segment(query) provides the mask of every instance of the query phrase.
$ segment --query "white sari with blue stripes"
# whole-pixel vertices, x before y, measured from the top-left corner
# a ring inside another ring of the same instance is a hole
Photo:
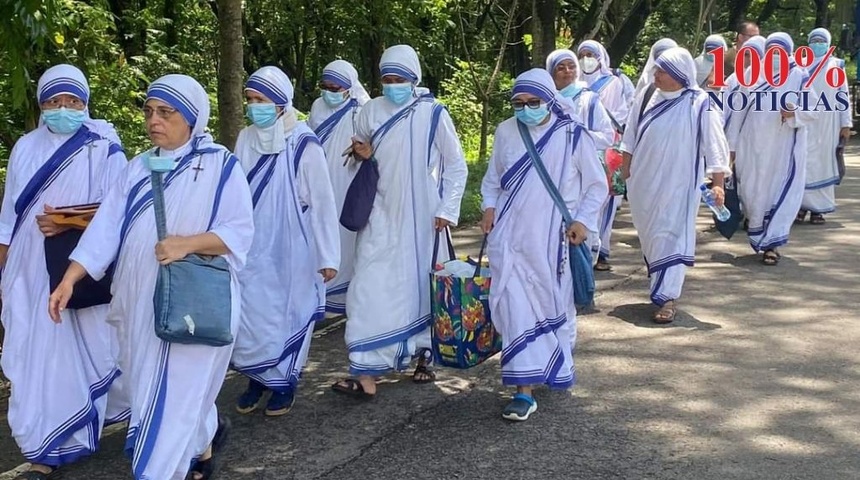
[[[250,126],[240,133],[236,150],[251,188],[254,211],[255,231],[254,240],[245,268],[238,274],[242,287],[241,322],[232,357],[233,368],[275,391],[284,392],[294,390],[307,359],[315,321],[321,320],[324,314],[326,287],[318,271],[324,268],[337,269],[339,261],[338,224],[334,198],[323,151],[317,136],[301,121],[287,136],[285,150],[277,154],[261,155],[246,147]]]
[[[566,235],[561,214],[534,168],[518,131],[516,119],[512,118],[501,123],[496,129],[491,159],[481,186],[485,208],[495,208],[495,225],[488,237],[487,251],[493,275],[489,299],[494,324],[503,338],[502,380],[505,385],[530,385],[545,384],[555,388],[567,388],[576,383],[573,352],[576,339],[576,314]],[[547,171],[555,183],[574,219],[595,232],[599,209],[608,192],[604,171],[598,160],[593,140],[581,125],[552,115],[548,124],[529,129]]]
[[[444,218],[456,224],[467,175],[467,167],[457,134],[447,111],[427,94],[403,107],[398,107],[384,97],[375,98],[364,105],[357,121],[357,136],[372,145],[379,170],[378,189],[368,223],[357,235],[355,270],[347,296],[347,321],[345,333],[352,375],[378,375],[407,368],[418,348],[430,348],[430,285],[436,217]]]
[[[232,346],[214,347],[163,342],[155,335],[153,297],[159,265],[154,254],[157,237],[150,182],[150,172],[139,155],[130,162],[123,177],[111,190],[71,257],[97,279],[103,275],[110,262],[117,258],[109,320],[119,328],[121,351],[120,362],[131,407],[125,452],[132,458],[133,475],[136,480],[180,480],[184,478],[194,458],[204,452],[214,436],[218,422],[215,401],[229,365]],[[218,236],[231,252],[225,256],[231,268],[232,330],[235,339],[239,327],[240,291],[237,273],[243,266],[253,238],[253,216],[250,191],[236,157],[203,134],[172,153],[161,149],[160,155],[181,159],[175,169],[164,175],[164,192],[168,235],[187,236],[210,232]]]
[[[656,90],[642,116],[638,114],[644,95],[639,95],[622,142],[622,150],[632,154],[630,175],[627,184],[632,219],[638,234],[651,283],[651,299],[654,304],[661,306],[680,297],[687,268],[695,264],[696,229],[695,224],[701,198],[699,187],[706,175],[720,172],[728,174],[728,146],[722,131],[722,119],[718,110],[709,110],[710,98],[702,90],[686,90],[670,93]]]
[[[813,81],[813,87],[816,92],[822,92],[825,98],[820,107],[818,118],[808,125],[807,146],[807,173],[805,190],[802,202],[802,208],[813,213],[822,214],[830,213],[836,210],[835,188],[839,181],[839,175],[836,157],[836,149],[839,139],[841,128],[852,127],[852,103],[850,99],[847,84],[835,89],[827,85],[825,74],[819,74]],[[844,68],[844,60],[831,58],[820,72],[826,72],[833,68]],[[841,91],[847,105],[840,104],[837,98],[837,91]],[[809,67],[809,71],[814,71],[818,67],[818,62]],[[832,109],[827,112],[824,103]],[[843,107],[844,111],[837,111]]]
[[[6,263],[2,273],[2,321],[5,333],[1,368],[13,385],[9,405],[8,418],[12,434],[28,461],[53,466],[68,464],[95,451],[107,416],[119,417],[122,410],[107,412],[107,393],[118,376],[116,331],[105,322],[108,305],[61,312],[63,322],[55,325],[48,315],[46,300],[51,292],[45,261],[44,237],[38,228],[35,217],[42,214],[44,205],[55,207],[100,202],[124,170],[126,159],[115,132],[103,121],[87,121],[76,133],[65,135],[51,133],[44,125],[20,139],[13,149],[8,169],[0,223],[0,243],[10,246]]]
[[[358,163],[351,161],[344,165],[345,158],[341,155],[352,143],[351,139],[355,132],[355,120],[361,108],[356,99],[352,98],[333,110],[321,98],[314,101],[308,123],[317,135],[324,149],[335,198],[338,218],[343,207],[345,196],[351,182],[358,170]],[[346,314],[346,295],[354,270],[354,260],[356,233],[346,229],[338,223],[340,239],[340,267],[335,278],[327,284],[326,301],[326,312],[334,314]]]
[[[778,108],[773,111],[769,94],[758,112],[754,107],[754,101],[750,103],[745,111],[732,114],[726,133],[731,150],[736,152],[735,167],[739,196],[744,213],[749,223],[747,232],[750,245],[756,253],[779,247],[788,243],[790,230],[801,206],[806,182],[807,145],[808,125],[815,119],[816,113],[797,110],[794,117],[783,122]],[[796,67],[791,69],[789,76],[783,85],[775,89],[778,93],[803,91],[807,76],[805,70]],[[772,92],[774,88],[762,82],[751,88],[756,91]],[[797,97],[792,94],[786,99],[797,104]],[[814,102],[818,95],[811,91],[809,98]]]

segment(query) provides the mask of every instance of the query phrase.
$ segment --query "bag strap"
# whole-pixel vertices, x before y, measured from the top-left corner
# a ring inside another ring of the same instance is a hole
[[[482,263],[487,243],[488,234],[484,234],[482,242],[480,249],[478,258],[475,272],[472,278],[480,277],[481,273]]]
[[[528,153],[537,172],[546,189],[550,195],[556,206],[560,211],[567,226],[573,225],[573,219],[560,193],[547,172],[525,124],[518,120],[517,121],[520,135],[524,142]],[[581,128],[576,128],[572,152],[575,151],[581,132]]]
[[[431,271],[435,268],[438,259],[439,239],[440,235],[444,233],[447,243],[449,255],[449,259],[455,259],[456,256],[453,243],[449,234],[449,230],[448,228],[443,232],[436,232],[434,242],[432,262]]]
[[[656,90],[656,85],[652,82],[647,88],[644,95],[642,103],[640,107],[639,117],[638,118],[640,122],[647,106],[649,102]]]
[[[158,240],[161,241],[165,239],[167,235],[166,228],[166,224],[164,198],[162,176],[162,174],[158,172],[152,172],[150,178],[153,196],[153,203],[156,219],[156,224],[158,235]]]

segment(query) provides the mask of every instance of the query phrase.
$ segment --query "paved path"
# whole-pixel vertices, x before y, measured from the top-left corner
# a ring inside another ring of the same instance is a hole
[[[221,479],[535,479],[860,479],[860,330],[857,326],[860,217],[860,155],[852,145],[847,183],[839,188],[840,208],[824,226],[796,226],[779,267],[763,267],[747,245],[742,231],[730,243],[709,230],[706,212],[702,210],[696,268],[690,271],[675,324],[657,327],[649,321],[648,286],[626,206],[619,215],[613,240],[614,272],[598,274],[597,311],[580,317],[577,352],[578,386],[570,392],[537,391],[540,409],[527,424],[509,424],[499,417],[509,393],[500,384],[497,357],[470,371],[443,370],[437,385],[413,385],[406,376],[389,376],[373,402],[361,403],[332,394],[328,386],[346,371],[342,326],[335,324],[317,333],[301,395],[291,415],[274,419],[234,414],[232,403],[245,384],[238,376],[229,378],[218,402],[234,421],[235,431]],[[105,438],[101,452],[67,471],[66,480],[128,479],[129,464],[121,453],[125,431],[120,429]],[[4,418],[0,417],[0,473],[21,463]],[[480,236],[473,229],[457,232],[458,250],[473,253]]]

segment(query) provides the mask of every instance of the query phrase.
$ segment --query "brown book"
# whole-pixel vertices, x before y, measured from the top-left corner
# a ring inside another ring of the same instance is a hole
[[[101,203],[86,204],[66,206],[55,208],[50,215],[53,221],[59,225],[67,225],[82,229],[86,228],[94,216]]]

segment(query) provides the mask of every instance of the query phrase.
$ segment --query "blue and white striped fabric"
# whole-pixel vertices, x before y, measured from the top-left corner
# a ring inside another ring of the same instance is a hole
[[[210,106],[208,96],[202,86],[193,78],[185,75],[175,74],[170,74],[159,78],[150,85],[147,92],[147,101],[154,99],[159,100],[178,110],[188,124],[192,129],[192,136],[202,135],[208,123],[210,112]]]
[[[245,90],[252,90],[265,96],[274,103],[279,106],[285,107],[291,104],[294,94],[294,88],[288,76],[279,68],[272,66],[267,66],[259,69],[251,75],[246,84]]]
[[[39,79],[37,90],[39,103],[43,103],[48,100],[62,94],[68,94],[76,97],[88,104],[90,94],[90,90],[85,76],[79,69],[71,65],[65,64],[61,64],[49,68]]]
[[[405,78],[415,85],[420,84],[422,76],[420,62],[414,49],[408,45],[395,45],[385,50],[380,60],[379,68],[381,76],[394,75]]]

